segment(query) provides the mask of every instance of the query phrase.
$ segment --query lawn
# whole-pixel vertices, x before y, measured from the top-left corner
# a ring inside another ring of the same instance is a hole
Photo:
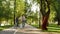
[[[60,26],[59,26],[56,24],[51,24],[46,28],[48,28],[48,32],[60,32]]]
[[[12,27],[14,25],[6,25],[4,26],[0,26],[0,31],[1,31],[8,28]]]
[[[43,32],[60,32],[60,26],[59,26],[56,24],[49,24],[47,28],[49,29],[46,31]],[[37,28],[40,27],[36,24],[31,25]]]

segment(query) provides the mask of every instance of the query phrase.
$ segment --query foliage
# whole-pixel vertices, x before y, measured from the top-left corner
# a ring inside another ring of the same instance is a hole
[[[24,12],[25,6],[25,4],[23,0],[16,0],[16,17],[18,15],[22,16],[20,15],[24,14],[25,10]]]
[[[12,27],[14,25],[7,25],[5,26],[0,26],[0,31],[1,31],[8,28]]]

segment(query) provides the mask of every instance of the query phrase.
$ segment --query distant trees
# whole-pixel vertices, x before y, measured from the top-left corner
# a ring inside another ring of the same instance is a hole
[[[52,8],[53,8],[56,13],[56,15],[54,19],[56,21],[58,21],[58,25],[60,25],[60,0],[52,0],[51,3]]]
[[[0,27],[1,25],[1,21],[2,15],[1,17],[2,13],[2,0],[0,0]]]
[[[30,19],[33,23],[34,20],[36,22],[38,20],[38,16],[37,16],[38,14],[37,9],[35,14],[31,9],[32,6],[35,2],[37,6],[39,4],[40,4],[39,7],[40,10],[39,15],[39,29],[41,24],[40,21],[40,16],[42,13],[42,18],[41,16],[42,20],[42,30],[47,30],[47,27],[49,18],[50,18],[52,15],[54,19],[54,16],[57,21],[58,21],[58,25],[60,25],[60,0],[0,0],[0,26],[1,24],[2,19],[3,20],[7,20],[5,21],[9,22],[7,21],[11,19],[14,20],[14,24],[15,24],[15,20],[17,16],[20,16],[24,14],[27,16],[27,20],[29,21]],[[55,12],[55,15],[51,14]],[[50,19],[51,21],[52,19],[53,18]],[[28,2],[29,1],[31,2]],[[41,14],[40,15],[40,13],[41,13]],[[28,23],[29,23],[29,22],[28,21]],[[50,17],[49,17],[49,16],[50,16]]]
[[[10,4],[10,1],[2,0],[0,0],[0,20],[4,20],[8,21],[8,19],[13,18],[11,16],[12,14],[10,10],[10,6],[9,8]]]
[[[58,6],[57,10],[59,10],[55,12],[57,12],[57,15],[58,25],[60,25],[60,0],[57,0]]]

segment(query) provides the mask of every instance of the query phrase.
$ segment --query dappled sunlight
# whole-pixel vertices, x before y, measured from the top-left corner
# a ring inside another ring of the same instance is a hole
[[[60,0],[0,0],[0,34],[60,34]]]
[[[2,31],[15,31],[17,29],[5,29]]]
[[[7,21],[2,21],[1,24],[1,26],[10,25]]]

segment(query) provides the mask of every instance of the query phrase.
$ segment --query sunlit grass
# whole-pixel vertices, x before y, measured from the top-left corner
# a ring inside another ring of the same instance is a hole
[[[59,26],[56,24],[49,24],[47,28],[49,29],[43,32],[60,32],[60,26]],[[33,24],[35,25],[31,25],[37,28],[39,28],[39,25],[37,24]]]
[[[38,24],[34,24],[31,26],[38,28],[39,28],[39,25]]]
[[[60,27],[56,24],[48,24],[50,25],[46,28],[48,28],[47,32],[60,32]]]
[[[12,25],[6,25],[4,26],[0,26],[0,31],[1,31],[8,28],[14,26]]]

